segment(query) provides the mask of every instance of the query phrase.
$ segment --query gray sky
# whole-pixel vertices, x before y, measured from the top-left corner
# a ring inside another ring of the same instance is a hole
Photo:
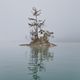
[[[29,26],[27,24],[28,21],[27,17],[31,16],[31,10],[33,6],[34,8],[34,6],[40,9],[42,9],[42,15],[41,15],[43,19],[46,19],[46,23],[45,24],[47,25],[47,29],[49,29],[49,30],[54,32],[55,34],[55,36],[54,41],[75,42],[73,41],[77,42],[80,42],[80,35],[79,37],[80,31],[80,0],[0,0],[0,41],[10,41],[14,40],[19,41],[23,41],[27,40],[25,38],[26,33],[28,35],[29,30]]]

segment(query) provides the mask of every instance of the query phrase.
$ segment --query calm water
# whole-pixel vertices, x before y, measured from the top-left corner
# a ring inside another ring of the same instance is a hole
[[[57,46],[53,48],[44,48],[38,49],[34,48],[24,47],[18,46],[18,42],[17,44],[15,43],[7,43],[4,45],[0,45],[0,80],[80,80],[80,43],[57,43]]]

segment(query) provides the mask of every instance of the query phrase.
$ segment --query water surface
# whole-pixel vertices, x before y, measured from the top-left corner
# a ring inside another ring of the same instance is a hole
[[[11,43],[8,43],[0,45],[0,80],[80,80],[80,43],[57,43],[57,46],[53,48],[36,48],[22,47],[18,45],[20,44],[13,43],[9,42]]]

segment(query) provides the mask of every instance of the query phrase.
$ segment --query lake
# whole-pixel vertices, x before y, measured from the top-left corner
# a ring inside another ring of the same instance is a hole
[[[10,42],[9,44],[9,42],[5,44],[1,44],[0,47],[0,80],[80,80],[80,43],[56,43],[57,45],[56,47],[50,48],[44,47],[46,48],[32,48],[24,46],[19,46],[19,44],[18,43]]]

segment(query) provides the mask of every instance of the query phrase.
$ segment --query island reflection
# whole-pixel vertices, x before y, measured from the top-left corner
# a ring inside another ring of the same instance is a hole
[[[29,71],[29,74],[32,75],[32,80],[41,80],[39,73],[43,71],[46,71],[46,67],[45,66],[46,62],[52,61],[54,56],[54,54],[55,53],[51,52],[50,48],[46,47],[39,47],[41,48],[32,47],[31,50],[29,63],[28,67]]]

